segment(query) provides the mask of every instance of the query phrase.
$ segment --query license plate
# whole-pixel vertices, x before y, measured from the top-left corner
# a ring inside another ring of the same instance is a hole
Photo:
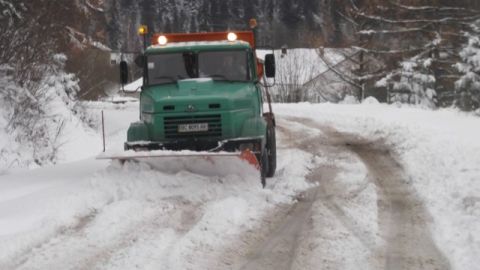
[[[193,132],[197,132],[208,131],[208,123],[193,123],[191,124],[182,124],[178,125],[178,132],[183,133]]]

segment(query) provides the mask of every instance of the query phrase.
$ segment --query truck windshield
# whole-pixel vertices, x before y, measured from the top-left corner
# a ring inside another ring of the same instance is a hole
[[[164,84],[169,83],[173,83],[178,80],[194,78],[211,78],[214,80],[237,81],[246,81],[250,80],[250,76],[248,66],[248,55],[246,51],[206,51],[197,53],[189,52],[151,55],[147,56],[148,85]]]
[[[184,62],[184,57],[182,53],[174,53],[170,54],[164,54],[154,55],[148,56],[147,68],[148,70],[148,84],[151,85],[170,83],[175,82],[180,79],[189,78],[190,76],[188,75],[187,68]]]
[[[212,51],[208,52],[200,52],[198,57],[199,61],[199,77],[212,77],[213,79],[237,81],[244,81],[249,80],[248,72],[247,57],[246,52],[242,51]]]

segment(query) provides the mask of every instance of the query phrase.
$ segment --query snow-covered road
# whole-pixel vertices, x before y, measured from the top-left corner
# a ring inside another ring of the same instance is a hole
[[[120,164],[87,159],[29,171],[8,171],[0,177],[0,269],[478,269],[480,245],[480,197],[478,179],[480,168],[479,118],[448,111],[434,112],[405,108],[399,109],[378,105],[321,105],[299,104],[274,106],[277,114],[279,163],[276,176],[268,181],[266,189],[261,189],[257,175],[210,176],[181,166],[172,171],[159,171],[141,163]],[[138,113],[133,105],[107,109],[110,116],[109,146],[115,147],[125,139],[120,133]],[[455,128],[453,135],[448,131]]]

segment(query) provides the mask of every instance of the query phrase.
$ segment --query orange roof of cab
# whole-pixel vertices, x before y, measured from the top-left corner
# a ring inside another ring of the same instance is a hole
[[[159,34],[154,34],[152,38],[152,44],[158,44],[158,37],[163,35],[167,38],[169,43],[174,42],[182,42],[205,41],[222,41],[227,40],[227,36],[229,32],[207,32],[203,33],[181,33]],[[237,40],[241,40],[249,43],[253,49],[255,45],[253,32],[249,31],[233,31],[237,36]]]

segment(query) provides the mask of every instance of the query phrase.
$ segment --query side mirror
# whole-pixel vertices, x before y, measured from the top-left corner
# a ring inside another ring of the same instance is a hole
[[[276,69],[275,59],[274,54],[267,54],[265,57],[265,64],[264,62],[265,68],[265,74],[267,78],[273,78],[275,77]]]
[[[134,61],[137,66],[137,67],[142,68],[144,67],[145,62],[145,58],[143,54],[142,55],[138,55],[135,59]]]
[[[121,61],[120,64],[120,80],[122,85],[124,85],[128,83],[129,72],[128,71],[128,65],[126,61]]]

